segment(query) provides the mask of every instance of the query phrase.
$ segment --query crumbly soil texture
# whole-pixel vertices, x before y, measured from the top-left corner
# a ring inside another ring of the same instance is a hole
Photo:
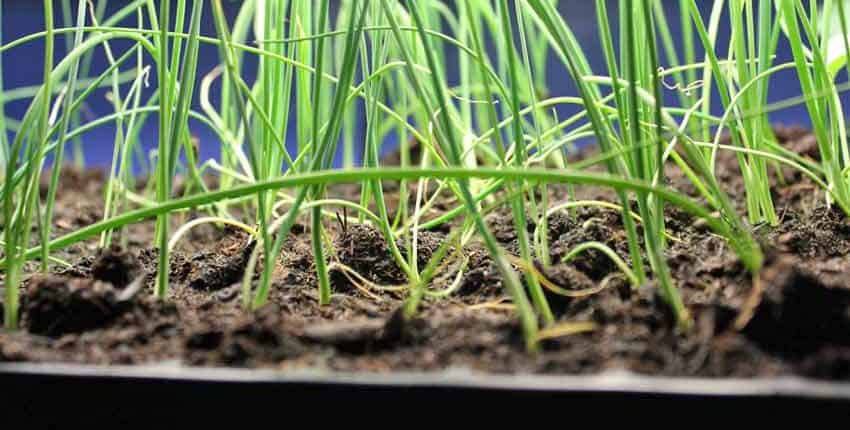
[[[797,171],[771,171],[772,193],[781,224],[753,226],[767,258],[757,283],[723,239],[708,230],[705,223],[669,205],[666,218],[668,264],[694,322],[687,331],[678,327],[653,283],[634,289],[605,255],[592,249],[564,265],[560,260],[575,246],[588,241],[603,242],[626,258],[628,251],[619,212],[594,205],[556,213],[546,220],[550,266],[538,264],[537,271],[555,286],[578,293],[570,297],[548,294],[557,323],[535,353],[528,352],[498,271],[481,244],[474,239],[457,250],[453,247],[428,288],[431,292],[455,288],[448,297],[426,297],[414,318],[401,317],[407,279],[392,258],[387,242],[374,226],[357,223],[352,212],[325,221],[333,293],[330,305],[320,306],[308,222],[295,225],[276,264],[268,305],[250,313],[242,308],[242,281],[255,242],[244,232],[207,223],[189,231],[172,253],[169,300],[157,301],[153,295],[157,257],[150,220],[114,233],[113,242],[125,245],[99,249],[96,237],[54,254],[72,266],[53,264],[49,274],[39,274],[37,263],[29,263],[21,294],[20,330],[0,332],[0,362],[57,362],[134,365],[177,361],[186,366],[218,366],[375,372],[436,371],[458,367],[493,373],[585,374],[618,368],[649,375],[720,377],[764,377],[792,374],[825,379],[850,380],[850,219],[837,208],[827,206],[823,191]],[[54,232],[57,237],[98,221],[103,217],[104,172],[64,168],[56,203]],[[717,170],[722,185],[743,213],[745,194],[735,156],[722,153]],[[486,220],[508,253],[518,254],[514,218],[507,207],[489,213]],[[461,218],[434,229],[418,233],[417,260],[421,270]],[[777,137],[788,149],[816,158],[816,139],[800,128],[776,128]],[[384,183],[391,216],[402,197],[413,208],[416,183]],[[575,199],[616,201],[610,189],[580,188],[569,191]],[[459,204],[450,193],[439,196],[427,218],[433,218]],[[669,185],[698,198],[679,170],[668,168]],[[357,201],[358,185],[332,186],[329,193]],[[209,213],[196,210],[172,215],[174,227]],[[549,202],[558,203],[569,199],[567,187],[550,185]],[[539,228],[529,216],[529,234]]]

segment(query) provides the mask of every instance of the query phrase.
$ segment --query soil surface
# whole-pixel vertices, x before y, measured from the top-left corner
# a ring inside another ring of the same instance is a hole
[[[620,367],[644,374],[754,377],[794,374],[830,379],[850,379],[850,220],[841,210],[826,206],[824,192],[796,171],[771,171],[772,194],[781,222],[778,226],[754,226],[767,260],[757,285],[724,240],[708,231],[704,223],[668,205],[668,263],[695,323],[688,331],[679,331],[652,283],[633,290],[606,255],[591,250],[565,265],[559,261],[575,246],[590,240],[606,243],[628,261],[628,252],[619,212],[595,206],[554,213],[546,222],[551,266],[537,265],[540,273],[563,290],[600,290],[575,297],[549,295],[559,326],[575,333],[543,340],[540,353],[528,354],[497,270],[481,244],[475,241],[450,249],[448,263],[441,266],[429,290],[457,289],[449,297],[426,298],[414,319],[406,320],[399,311],[407,292],[397,289],[408,281],[376,228],[345,217],[328,218],[325,227],[334,249],[329,249],[334,294],[330,306],[319,306],[308,222],[295,225],[276,264],[269,304],[253,314],[241,308],[241,281],[254,244],[244,232],[206,224],[191,230],[172,253],[169,300],[160,303],[152,295],[158,251],[152,247],[153,223],[147,220],[115,234],[113,242],[126,244],[98,251],[98,237],[55,253],[72,266],[53,265],[50,275],[36,274],[38,266],[30,262],[22,293],[21,331],[0,333],[0,361],[138,364],[177,360],[185,365],[328,369],[351,371],[438,370],[459,366],[487,372],[589,373]],[[55,208],[55,235],[61,235],[103,219],[104,172],[65,168]],[[721,152],[717,169],[722,185],[743,212],[745,196],[736,157]],[[511,253],[517,254],[517,235],[509,208],[493,210],[486,218],[501,243]],[[417,243],[420,270],[462,218],[433,230],[420,232]],[[800,128],[777,128],[780,142],[803,156],[816,157],[816,141],[810,133]],[[405,184],[411,192],[400,194],[400,183],[384,183],[391,216],[404,198],[411,207],[415,204],[416,184]],[[574,198],[615,201],[610,189],[578,188]],[[696,197],[696,191],[676,168],[668,168],[669,185]],[[438,197],[427,218],[435,217],[459,204],[447,191]],[[358,201],[359,185],[331,187],[331,195]],[[567,201],[567,189],[553,184],[548,189],[550,203]],[[171,216],[175,227],[208,212],[190,211]],[[538,229],[530,216],[529,234]]]

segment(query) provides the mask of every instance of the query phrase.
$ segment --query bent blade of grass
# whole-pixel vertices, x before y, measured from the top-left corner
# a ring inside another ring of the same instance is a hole
[[[117,215],[111,219],[87,226],[51,241],[49,248],[52,252],[77,243],[110,228],[115,228],[155,217],[162,213],[193,207],[197,207],[255,194],[261,191],[303,187],[321,184],[327,185],[358,182],[362,180],[409,180],[422,178],[441,179],[497,178],[507,180],[523,180],[527,182],[568,183],[651,193],[678,207],[697,218],[705,219],[708,227],[731,242],[732,230],[722,219],[712,214],[712,210],[707,209],[686,196],[668,188],[608,174],[567,169],[519,169],[511,167],[480,167],[476,169],[456,167],[417,169],[407,169],[384,167],[376,169],[346,169],[319,171],[290,175],[267,181],[248,184],[170,200]],[[29,259],[37,258],[40,252],[40,246],[22,252],[22,258]],[[4,257],[0,263],[8,263]]]

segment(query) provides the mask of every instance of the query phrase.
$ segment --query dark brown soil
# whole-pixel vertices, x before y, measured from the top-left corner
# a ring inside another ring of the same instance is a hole
[[[23,283],[21,331],[0,333],[0,361],[14,361],[136,364],[172,360],[195,366],[235,366],[291,369],[304,367],[354,371],[437,370],[460,366],[490,372],[587,373],[618,367],[653,375],[742,376],[746,377],[794,374],[833,379],[850,379],[850,220],[838,209],[825,207],[824,193],[800,174],[787,170],[771,185],[781,223],[778,227],[758,226],[754,229],[767,255],[759,287],[723,240],[707,231],[704,224],[669,206],[666,227],[675,240],[670,240],[666,258],[695,322],[691,330],[680,332],[652,284],[633,290],[604,255],[593,250],[565,265],[558,261],[576,245],[591,240],[605,243],[626,258],[628,252],[619,213],[595,207],[552,215],[547,226],[552,267],[537,267],[546,278],[565,289],[580,290],[607,285],[595,294],[572,298],[549,295],[559,323],[593,322],[593,330],[543,341],[541,353],[527,354],[517,322],[511,314],[498,271],[482,246],[474,241],[459,251],[466,269],[456,293],[446,298],[425,300],[417,317],[406,321],[399,311],[405,292],[357,288],[339,267],[332,271],[333,297],[330,306],[319,306],[308,226],[296,225],[277,263],[269,305],[254,313],[241,309],[240,282],[254,244],[243,232],[207,225],[191,231],[172,256],[170,300],[158,303],[152,295],[157,252],[151,247],[152,222],[138,223],[127,230],[128,249],[97,250],[95,239],[65,249],[56,256],[75,264],[70,268],[55,267],[51,275],[32,275]],[[334,244],[331,260],[351,268],[369,281],[382,286],[403,286],[406,280],[379,231],[369,225],[329,221],[325,224]],[[56,234],[63,234],[101,219],[102,172],[65,169],[56,204]],[[719,158],[719,179],[742,210],[744,195],[736,158],[726,153]],[[508,252],[517,253],[516,233],[509,209],[488,214],[487,220]],[[782,143],[805,156],[816,157],[814,138],[803,129],[776,129]],[[417,256],[420,270],[447,236],[445,228],[420,233]],[[430,288],[443,289],[452,284],[459,262],[442,267]],[[695,196],[695,192],[678,170],[668,169],[669,185]],[[614,201],[610,190],[583,188],[575,191],[580,198]],[[436,216],[458,204],[446,193],[428,216]],[[385,184],[392,214],[399,199],[398,183]],[[351,199],[359,191],[356,186],[332,187],[332,193]],[[564,201],[565,189],[552,185],[550,202]],[[174,215],[176,225],[201,214]]]

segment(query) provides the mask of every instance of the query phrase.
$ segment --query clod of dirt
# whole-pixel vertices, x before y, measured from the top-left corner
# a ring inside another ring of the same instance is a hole
[[[340,262],[344,264],[371,281],[381,285],[396,285],[406,282],[406,277],[402,271],[396,264],[390,252],[383,236],[377,228],[364,224],[347,225],[344,230],[340,232],[335,242],[335,246]],[[344,286],[348,285],[347,279],[335,270],[334,275],[334,286]]]
[[[422,151],[422,146],[418,140],[412,139],[408,146],[409,152],[409,163],[415,165],[421,163]],[[392,151],[384,155],[381,159],[381,165],[386,166],[397,166],[401,165],[402,153],[400,148]]]
[[[788,149],[799,155],[810,158],[819,162],[820,158],[819,149],[816,136],[809,130],[803,127],[797,126],[774,126],[774,133],[778,141]]]
[[[28,330],[32,333],[48,336],[56,337],[69,333],[76,333],[98,328],[104,327],[124,312],[127,308],[126,303],[118,300],[118,293],[111,284],[85,279],[54,276],[32,278],[28,291],[23,301],[22,312]]]
[[[537,267],[547,279],[556,285],[569,290],[580,290],[594,287],[596,283],[592,281],[584,273],[569,265],[565,264],[557,264],[545,268]]]
[[[191,259],[194,270],[189,274],[188,281],[189,287],[199,290],[213,291],[228,287],[241,280],[247,264],[256,242],[245,239],[242,243],[235,242],[231,243],[224,248],[217,247],[209,252],[196,253]]]
[[[556,286],[563,289],[572,291],[592,288],[597,285],[587,277],[584,273],[569,265],[565,264],[557,264],[545,268],[541,267],[536,267],[545,278]],[[570,301],[570,298],[552,291],[544,288],[544,291],[550,304],[554,308],[558,308],[565,303]]]
[[[107,173],[104,169],[93,168],[84,170],[70,164],[66,164],[61,167],[57,186],[56,203],[54,207],[54,228],[57,233],[64,233],[75,230],[103,219],[102,202],[91,196],[101,196]],[[52,171],[46,171],[40,179],[39,192],[42,198],[46,197],[51,183]]]
[[[182,175],[178,175],[174,178],[172,195],[184,195],[193,190],[199,188],[197,183],[194,178],[189,177]],[[216,175],[207,173],[202,176],[202,180],[208,189],[214,189],[219,187],[219,179]],[[193,140],[193,148],[197,150],[199,142],[197,140]]]
[[[845,285],[826,285],[815,275],[791,258],[780,257],[762,271],[762,279],[765,289],[762,299],[751,320],[744,330],[745,335],[763,347],[782,355],[792,357],[814,352],[826,345],[850,346],[850,289]]]
[[[583,302],[590,302],[586,305],[593,309],[594,319],[600,323],[612,323],[640,324],[654,332],[661,329],[668,333],[676,326],[676,322],[668,304],[664,300],[658,287],[652,284],[648,284],[635,289],[625,283],[616,287],[609,288],[595,295],[584,298]]]
[[[447,238],[445,234],[440,232],[426,231],[422,231],[418,233],[417,244],[417,263],[420,268],[424,268],[429,263],[430,259],[433,255]],[[401,238],[396,240],[396,244],[403,256],[408,259],[405,240]],[[451,255],[455,248],[450,246],[445,255]]]
[[[280,309],[275,306],[267,306],[256,313],[241,319],[229,327],[221,327],[213,323],[203,324],[188,335],[186,342],[186,360],[193,364],[222,364],[232,366],[249,366],[264,362],[274,362],[297,358],[309,350],[288,331],[286,322],[280,317]]]
[[[105,182],[107,172],[103,169],[93,168],[82,169],[72,164],[64,164],[60,170],[57,193],[62,193],[66,191],[72,191],[80,193],[92,193],[92,195],[98,195],[100,190]],[[46,197],[51,183],[52,174],[52,170],[48,170],[40,179],[39,186],[39,192],[42,197]]]
[[[169,277],[171,282],[180,283],[184,283],[192,271],[193,267],[190,261],[188,261],[184,254],[180,252],[172,252],[170,255],[170,270]],[[158,264],[159,252],[157,248],[145,248],[140,251],[138,255],[138,260],[142,268],[151,282],[158,270]]]
[[[850,348],[846,347],[825,347],[814,354],[804,359],[798,367],[798,371],[802,374],[813,378],[837,380],[846,380],[850,379]]]
[[[674,242],[670,247],[668,265],[683,279],[695,278],[700,275],[705,275],[715,277],[720,277],[724,275],[736,275],[741,273],[744,269],[738,258],[730,252],[727,242],[723,239],[712,235],[704,235],[706,236],[693,238],[687,243]]]
[[[550,242],[555,240],[569,231],[577,228],[578,224],[577,220],[566,211],[560,211],[554,213],[547,218],[548,237]]]
[[[129,252],[125,251],[119,247],[113,247],[99,251],[99,252],[91,266],[91,274],[94,279],[109,283],[118,288],[123,288],[138,276],[141,267],[137,260]]]
[[[496,294],[502,291],[502,278],[499,271],[486,249],[479,243],[474,243],[467,247],[468,264],[467,271],[462,280],[462,283],[456,294],[463,296],[468,296],[474,294],[484,296]]]
[[[804,258],[818,258],[842,256],[850,254],[850,222],[842,211],[836,207],[831,209],[824,206],[819,206],[813,210],[810,215],[794,222],[787,223],[777,240],[780,246]]]
[[[515,229],[515,222],[510,210],[503,210],[491,214],[486,217],[486,221],[494,237],[501,243],[506,245],[508,252],[516,253],[517,249],[510,249],[512,248],[516,248],[517,233]]]
[[[550,231],[550,233],[562,233],[550,242],[550,255],[553,262],[559,261],[574,248],[582,243],[593,241],[604,243],[610,247],[628,262],[629,253],[626,244],[625,233],[612,227],[619,225],[619,215],[610,211],[601,211],[594,209],[580,211],[579,222],[562,222],[563,231]],[[600,280],[617,269],[616,265],[603,253],[593,248],[575,257],[570,263],[594,280]]]

